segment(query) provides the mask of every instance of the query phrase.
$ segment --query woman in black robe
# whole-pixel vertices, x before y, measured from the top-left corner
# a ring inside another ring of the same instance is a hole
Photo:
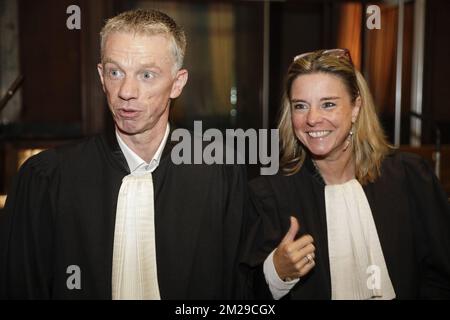
[[[376,115],[374,105],[365,80],[352,63],[349,52],[343,49],[317,51],[297,56],[288,70],[282,114],[279,124],[282,152],[280,172],[275,176],[263,176],[251,182],[251,198],[253,210],[243,266],[248,272],[248,282],[256,298],[295,299],[393,299],[450,298],[450,210],[447,196],[427,163],[417,156],[396,151],[388,145]]]

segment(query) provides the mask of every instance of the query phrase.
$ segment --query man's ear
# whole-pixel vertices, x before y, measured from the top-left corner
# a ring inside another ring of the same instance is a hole
[[[362,97],[358,96],[355,101],[352,111],[352,123],[355,123],[360,111],[361,106],[362,102],[361,98]]]
[[[175,79],[172,85],[172,88],[170,96],[171,99],[177,98],[181,93],[188,80],[188,72],[186,69],[182,69],[177,72]]]
[[[98,73],[99,75],[103,90],[105,92],[104,78],[103,75],[103,65],[100,63],[98,63],[97,66]]]

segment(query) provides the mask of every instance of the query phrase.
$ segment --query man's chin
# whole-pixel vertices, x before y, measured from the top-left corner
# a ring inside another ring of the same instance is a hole
[[[138,130],[140,129],[135,127],[130,126],[126,126],[122,125],[116,123],[116,129],[121,133],[125,135],[134,135],[138,134],[142,132],[142,130]]]

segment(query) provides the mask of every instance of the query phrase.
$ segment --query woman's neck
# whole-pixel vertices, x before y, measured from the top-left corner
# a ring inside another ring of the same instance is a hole
[[[355,163],[352,148],[349,148],[339,156],[335,158],[315,159],[313,156],[313,162],[327,185],[341,184],[346,182],[355,178]]]

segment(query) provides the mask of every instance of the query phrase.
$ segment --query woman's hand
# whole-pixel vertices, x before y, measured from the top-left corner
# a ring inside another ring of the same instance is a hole
[[[309,235],[305,235],[296,240],[294,240],[300,228],[299,224],[296,218],[291,216],[291,222],[289,230],[276,249],[273,256],[273,260],[275,268],[279,276],[282,280],[287,281],[302,277],[308,273],[315,265],[314,257],[315,259],[315,248],[313,244],[313,238]]]

